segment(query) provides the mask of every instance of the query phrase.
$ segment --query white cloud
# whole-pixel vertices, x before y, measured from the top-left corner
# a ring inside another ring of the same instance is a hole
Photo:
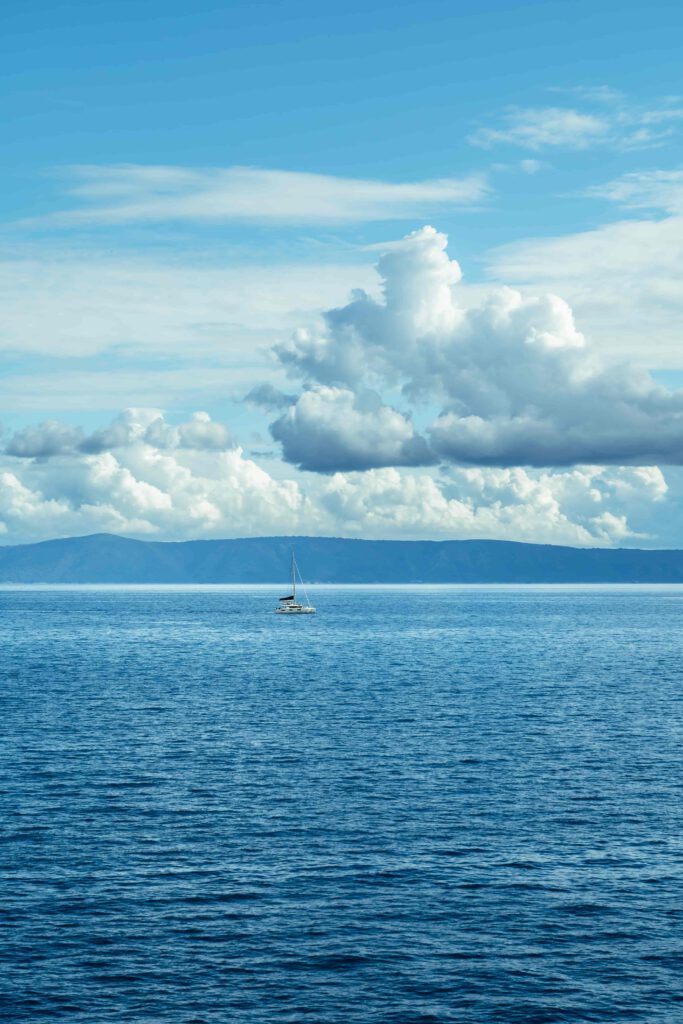
[[[412,423],[404,414],[384,404],[376,393],[367,390],[357,394],[347,389],[317,386],[304,392],[299,398],[271,427],[273,438],[282,443],[285,459],[301,468],[321,472],[330,472],[341,469],[367,469],[377,466],[425,465],[435,461],[424,439],[415,433]]]
[[[301,317],[338,303],[355,283],[372,288],[374,273],[369,266],[333,262],[315,266],[305,263],[238,265],[237,258],[223,266],[175,265],[148,258],[112,259],[100,253],[59,255],[48,249],[41,258],[23,256],[0,262],[0,303],[3,313],[0,329],[0,350],[62,357],[87,357],[113,351],[131,358],[137,355],[156,357],[192,353],[206,357],[221,355],[224,360],[249,355],[250,365],[264,364],[259,348],[302,321]]]
[[[427,474],[402,474],[392,468],[333,476],[322,490],[321,501],[334,516],[345,534],[379,538],[404,533],[425,538],[447,535],[465,538],[488,538],[586,546],[642,541],[628,525],[627,513],[637,501],[661,501],[666,494],[666,482],[657,467],[616,469],[583,466],[569,471],[537,472],[520,469],[452,469],[448,480],[440,483]]]
[[[229,431],[223,424],[212,421],[208,413],[202,411],[194,413],[189,422],[181,424],[177,429],[177,440],[168,446],[206,451],[222,451],[233,447],[233,442]]]
[[[622,149],[648,148],[658,145],[674,132],[676,124],[683,119],[683,109],[678,102],[665,99],[648,108],[631,104],[620,94],[603,87],[572,90],[576,98],[585,104],[582,108],[561,106],[511,107],[505,110],[494,127],[480,126],[468,137],[471,144],[488,149],[502,144],[511,145],[536,151],[548,148],[585,149],[602,145],[616,146]]]
[[[569,305],[553,294],[525,297],[511,288],[496,289],[477,307],[462,308],[458,301],[459,266],[446,255],[447,238],[429,227],[409,235],[380,260],[378,268],[383,281],[383,302],[357,291],[348,306],[328,312],[320,330],[300,332],[275,351],[291,374],[327,388],[344,390],[343,409],[334,408],[340,400],[337,391],[304,392],[307,415],[295,439],[321,432],[328,455],[323,469],[359,469],[407,461],[396,457],[396,422],[374,418],[367,445],[358,445],[364,427],[352,420],[353,392],[361,394],[369,387],[402,386],[403,393],[415,403],[441,404],[442,409],[429,430],[431,449],[421,448],[424,465],[439,457],[452,462],[497,465],[568,465],[587,462],[623,464],[656,461],[672,464],[683,463],[683,392],[670,392],[656,385],[646,372],[634,366],[602,363],[577,329]],[[284,454],[311,468],[323,468],[315,459],[307,461],[282,426],[298,423],[298,405],[271,426],[275,438],[285,442]],[[386,427],[386,445],[381,444],[382,426]]]
[[[130,431],[127,438],[121,435],[115,448],[91,454],[77,448],[51,458],[20,459],[3,456],[6,467],[0,478],[0,520],[5,526],[8,540],[23,540],[104,530],[140,535],[155,535],[171,539],[196,536],[246,535],[290,531],[294,525],[315,519],[307,515],[307,504],[294,481],[277,481],[245,456],[240,448],[219,451],[210,445],[199,448],[194,437],[192,447],[168,447],[166,437],[158,448],[158,433]],[[148,423],[160,426],[156,410],[149,410]],[[209,426],[202,416],[189,422]],[[136,422],[145,422],[139,414]]]
[[[489,255],[488,273],[493,279],[509,281],[524,289],[562,291],[597,349],[610,358],[629,358],[652,368],[683,368],[682,330],[683,314],[683,178],[677,170],[628,175],[590,192],[594,195],[632,209],[650,209],[671,211],[668,215],[616,221],[592,230],[550,238],[530,239],[494,249]]]
[[[189,421],[173,426],[166,422],[160,410],[145,408],[128,408],[115,417],[111,423],[86,435],[81,428],[72,428],[55,421],[46,421],[35,426],[29,426],[14,433],[5,446],[5,454],[20,458],[37,458],[44,459],[75,452],[95,454],[128,447],[138,442],[147,443],[159,449],[193,449],[199,451],[224,451],[234,446],[230,433],[224,425],[212,420],[208,413],[202,411],[194,413]]]
[[[151,409],[129,408],[124,411],[105,427],[98,429],[82,440],[79,446],[81,451],[95,454],[130,445],[136,441],[144,438],[146,432],[153,424],[161,419],[161,414],[159,410]]]
[[[181,447],[179,431],[155,410],[126,411],[116,421],[124,426],[113,449],[87,454],[76,444],[50,456],[22,457],[0,456],[0,532],[8,543],[105,530],[137,536],[172,539],[280,534],[336,535],[396,538],[466,538],[483,537],[585,545],[640,544],[644,541],[642,526],[653,503],[667,505],[667,484],[657,467],[611,468],[585,466],[563,471],[533,471],[521,469],[453,468],[440,481],[428,472],[392,468],[277,480],[237,448],[219,451],[210,447]],[[176,444],[170,448],[163,428],[168,427]],[[210,425],[200,414],[187,422]]]
[[[53,420],[49,420],[36,425],[29,426],[15,433],[9,440],[4,451],[8,454],[20,458],[49,458],[62,453],[76,449],[82,443],[84,435],[80,428],[73,428]]]
[[[654,170],[629,173],[606,184],[589,188],[587,195],[598,198],[607,199],[625,208],[659,210],[678,215],[683,214],[683,169],[677,168],[672,170]]]
[[[606,141],[610,131],[610,124],[607,118],[569,108],[542,107],[538,108],[514,108],[503,114],[501,126],[496,128],[481,127],[470,135],[469,140],[473,145],[489,149],[502,142],[534,150],[550,147],[573,147],[581,149]]]
[[[168,166],[115,165],[111,166],[82,166],[71,169],[79,183],[69,190],[86,205],[44,218],[42,222],[60,224],[190,221],[197,222],[230,221],[289,224],[330,224],[421,217],[430,211],[447,207],[476,205],[487,197],[488,187],[482,175],[412,182],[398,182],[345,178],[320,174],[241,167],[198,169]]]
[[[275,353],[283,366],[293,374],[325,384],[355,385],[368,375],[384,380],[397,381],[409,375],[429,357],[430,348],[438,339],[454,331],[463,320],[464,312],[454,301],[453,288],[462,277],[459,265],[445,254],[446,236],[426,227],[385,248],[377,266],[382,285],[382,303],[360,288],[353,291],[351,301],[346,306],[329,310],[318,328],[297,330],[289,341],[276,346]]]
[[[211,266],[156,264],[152,257],[108,260],[102,253],[59,256],[49,249],[41,259],[18,258],[0,263],[0,351],[8,356],[0,382],[0,406],[5,413],[33,411],[40,416],[75,410],[114,411],[126,405],[205,406],[230,398],[238,400],[266,374],[273,374],[270,346],[300,324],[315,320],[318,311],[339,304],[358,282],[371,291],[378,284],[371,264],[332,262],[314,266],[304,263]],[[49,360],[29,363],[36,354]]]

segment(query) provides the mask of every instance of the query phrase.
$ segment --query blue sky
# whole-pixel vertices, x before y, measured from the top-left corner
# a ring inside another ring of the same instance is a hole
[[[285,532],[388,536],[494,536],[573,543],[680,544],[679,387],[683,381],[680,328],[683,305],[681,11],[673,4],[559,3],[225,4],[29,2],[4,6],[2,38],[4,157],[0,171],[3,473],[0,506],[4,542],[101,529],[163,537]],[[289,398],[244,402],[264,385]],[[514,305],[486,297],[511,286],[521,297]],[[563,307],[535,298],[550,292],[574,310],[573,327]],[[369,303],[346,306],[353,288],[366,289]],[[396,254],[387,274],[374,268],[386,250]],[[323,313],[344,306],[344,330]]]

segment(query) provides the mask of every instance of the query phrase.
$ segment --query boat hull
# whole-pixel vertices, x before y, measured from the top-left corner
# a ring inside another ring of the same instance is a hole
[[[287,606],[282,606],[275,609],[276,614],[289,615],[314,614],[316,610],[313,606],[293,605],[289,605]]]

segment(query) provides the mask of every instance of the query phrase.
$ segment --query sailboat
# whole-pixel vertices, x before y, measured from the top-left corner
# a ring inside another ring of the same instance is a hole
[[[279,599],[279,604],[275,611],[279,614],[311,614],[315,613],[316,609],[308,603],[309,601],[295,558],[293,550],[292,552],[291,561],[291,593]],[[300,583],[300,587],[303,592],[306,603],[303,604],[297,601],[296,589],[297,585],[297,576]]]

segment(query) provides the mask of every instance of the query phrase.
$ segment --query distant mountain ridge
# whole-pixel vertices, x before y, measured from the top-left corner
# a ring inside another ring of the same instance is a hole
[[[659,583],[683,582],[683,550],[579,548],[489,540],[413,541],[385,541],[316,537],[273,537],[171,542],[141,541],[109,534],[98,534],[0,548],[0,583],[274,583],[288,579],[290,550],[294,547],[305,578],[312,583]]]

